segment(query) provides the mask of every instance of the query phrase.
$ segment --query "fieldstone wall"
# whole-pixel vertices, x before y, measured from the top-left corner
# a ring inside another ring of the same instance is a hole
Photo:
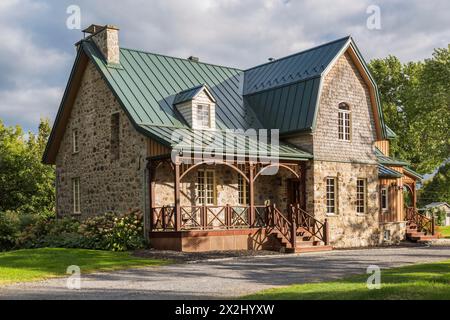
[[[393,222],[391,223],[387,223],[381,224],[380,242],[382,242],[386,244],[398,244],[406,239],[406,233],[407,227],[406,222]],[[390,239],[386,240],[384,238],[384,234],[386,230],[389,233]]]
[[[147,145],[146,138],[138,133],[134,128],[112,93],[93,64],[89,63],[85,72],[56,160],[57,182],[57,211],[59,215],[67,216],[73,214],[73,201],[72,178],[80,178],[81,209],[82,217],[96,215],[108,212],[124,212],[130,209],[141,209],[144,213],[145,199],[144,189]],[[115,161],[111,153],[111,115],[117,111],[120,115],[120,158]],[[72,136],[74,129],[79,131],[79,150],[78,154],[73,154]]]
[[[331,244],[338,248],[343,248],[369,246],[374,246],[380,244],[379,211],[378,172],[376,165],[370,165],[349,163],[314,161],[314,190],[313,194],[307,194],[307,198],[314,199],[314,216],[321,221],[328,219],[330,226],[330,230]],[[326,180],[329,176],[337,178],[337,213],[333,215],[328,215],[326,205]],[[367,207],[365,215],[357,213],[356,204],[356,199],[357,179],[361,179],[367,180]]]

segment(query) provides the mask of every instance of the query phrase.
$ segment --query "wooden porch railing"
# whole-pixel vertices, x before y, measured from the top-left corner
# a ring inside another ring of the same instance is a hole
[[[298,206],[291,206],[291,210],[297,222],[297,229],[302,228],[306,230],[311,234],[313,238],[323,242],[327,247],[330,243],[330,239],[328,219],[325,219],[324,223],[321,222],[307,212],[302,209]]]
[[[406,210],[406,216],[407,220],[409,223],[413,223],[417,226],[417,230],[420,232],[424,232],[428,235],[435,235],[435,219],[433,216],[431,219],[419,213],[417,209],[411,207],[407,207]]]
[[[180,208],[181,216],[181,225],[180,227],[182,231],[197,230],[221,230],[234,229],[257,228],[264,228],[267,224],[268,210],[266,206],[254,206],[254,217],[252,217],[249,206],[233,206],[228,205],[224,206],[183,206]],[[152,208],[151,231],[175,231],[175,208],[171,206]]]
[[[300,233],[302,228],[310,233],[313,239],[320,241],[327,245],[330,243],[328,220],[323,223],[319,221],[298,206],[290,206],[287,215],[283,214],[275,205],[267,206],[254,206],[253,214],[248,206],[227,206],[201,206],[181,207],[181,222],[180,231],[201,230],[221,230],[255,228],[265,228],[271,230],[268,232],[275,232],[295,249],[296,245],[296,238],[298,233]],[[152,208],[151,221],[151,231],[155,232],[162,231],[176,231],[175,226],[175,208],[171,206]]]
[[[296,236],[297,232],[296,223],[291,213],[288,219],[282,212],[277,209],[275,205],[273,205],[267,208],[268,218],[268,222],[267,227],[271,228],[273,233],[274,231],[283,239],[290,244],[292,248],[296,248]]]

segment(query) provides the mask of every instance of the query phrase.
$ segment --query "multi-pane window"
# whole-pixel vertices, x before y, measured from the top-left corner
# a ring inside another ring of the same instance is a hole
[[[74,214],[80,214],[81,212],[80,190],[80,178],[73,178],[72,180],[73,200],[73,210]]]
[[[356,202],[357,209],[357,213],[363,214],[366,213],[367,190],[366,185],[366,180],[364,179],[358,179],[357,182],[357,204]]]
[[[114,161],[120,158],[120,115],[119,113],[115,113],[111,115],[111,157]]]
[[[331,178],[327,178],[326,187],[326,202],[327,214],[336,214],[336,201],[337,191],[336,178],[335,178],[329,177]]]
[[[383,187],[382,189],[381,187],[381,206],[382,210],[387,210],[388,208],[388,189],[387,187]]]
[[[72,135],[73,140],[72,141],[73,149],[73,153],[78,153],[79,151],[79,133],[77,129],[73,130]]]
[[[351,139],[351,118],[350,109],[349,105],[345,103],[341,103],[339,106],[338,122],[339,140],[348,141],[352,140]]]
[[[247,182],[242,175],[238,174],[238,186],[239,204],[242,205],[246,205],[248,204],[249,194],[249,189],[247,183]]]
[[[201,104],[197,105],[197,110],[196,114],[197,126],[200,128],[210,128],[211,126],[210,113],[210,106],[208,105],[204,105]]]
[[[216,201],[215,200],[216,196],[215,187],[215,170],[199,170],[197,180],[197,193],[198,203],[201,205],[214,205]]]

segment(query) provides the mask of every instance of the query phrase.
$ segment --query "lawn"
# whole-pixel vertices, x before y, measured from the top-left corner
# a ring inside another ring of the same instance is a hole
[[[23,250],[0,253],[0,285],[11,284],[9,283],[41,280],[53,277],[62,276],[66,275],[67,267],[74,265],[79,266],[82,274],[97,271],[115,270],[136,267],[165,265],[169,263],[169,261],[146,259],[134,257],[129,253],[125,252],[113,252],[75,249],[34,249],[32,250]]]
[[[450,238],[450,226],[446,226],[448,227],[439,227],[439,231],[442,235],[442,236],[446,238]]]
[[[383,299],[388,300],[441,299],[450,300],[450,260],[439,263],[423,264],[384,270],[383,269],[381,279],[382,286],[380,290],[368,290],[366,283],[369,275],[354,276],[337,281],[326,282],[311,284],[294,285],[288,287],[268,290],[249,296],[242,299],[283,300],[379,300]]]

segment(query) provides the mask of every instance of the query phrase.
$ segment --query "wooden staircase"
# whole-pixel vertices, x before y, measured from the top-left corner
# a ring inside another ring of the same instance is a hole
[[[409,241],[419,243],[423,243],[438,239],[438,237],[435,232],[435,222],[434,218],[429,218],[425,216],[420,214],[416,209],[412,208],[407,208],[407,226],[406,237]]]
[[[276,238],[287,253],[296,253],[319,252],[334,250],[329,243],[328,222],[322,223],[304,211],[298,206],[291,206],[288,217],[286,217],[274,206],[272,206],[269,211],[269,228],[268,233]]]

